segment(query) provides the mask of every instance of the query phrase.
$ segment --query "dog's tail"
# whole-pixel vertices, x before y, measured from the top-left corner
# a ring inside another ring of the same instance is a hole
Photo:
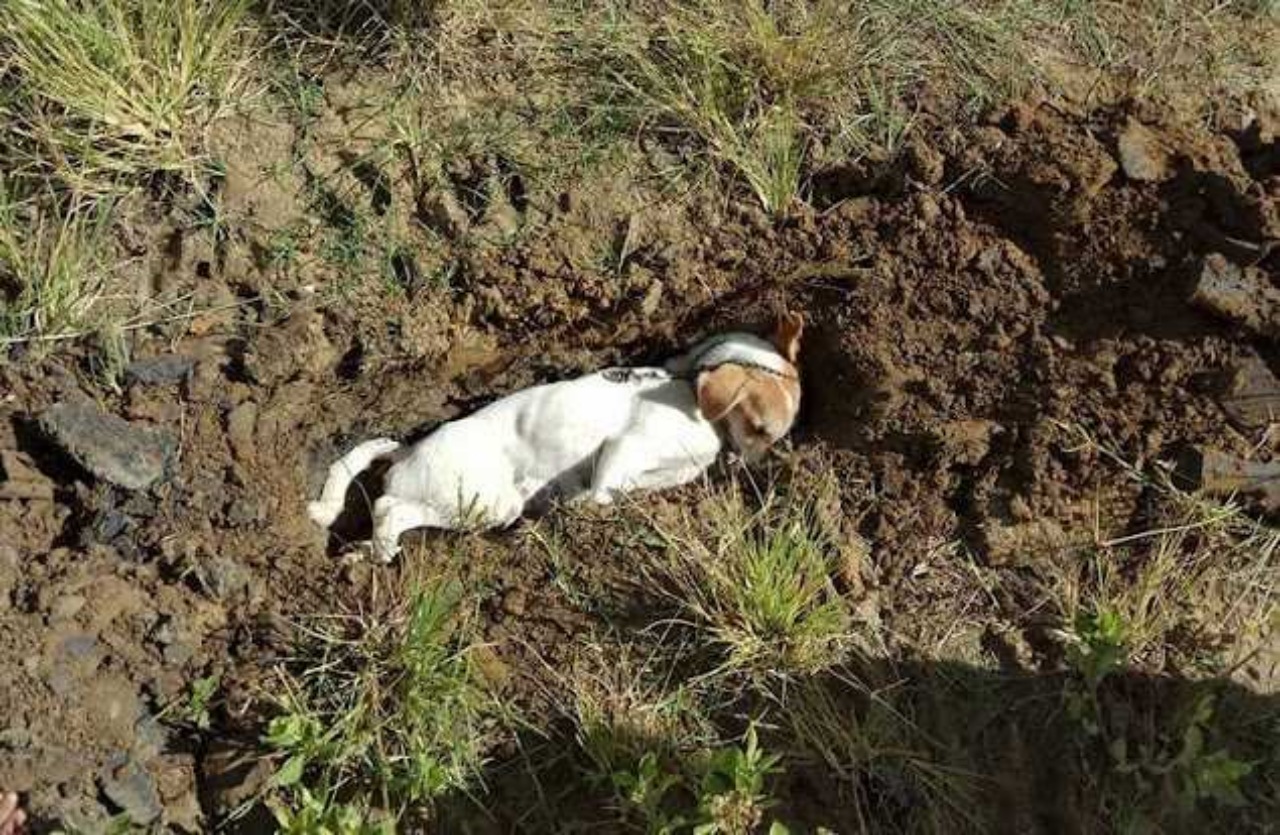
[[[327,528],[333,524],[344,508],[346,492],[352,480],[379,459],[399,449],[401,444],[391,439],[381,438],[362,443],[354,448],[330,467],[328,477],[319,500],[308,503],[307,510],[309,517],[320,526]]]

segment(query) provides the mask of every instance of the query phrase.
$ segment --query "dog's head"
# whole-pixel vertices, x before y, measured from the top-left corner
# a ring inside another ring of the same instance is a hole
[[[801,389],[796,366],[804,320],[798,313],[784,312],[780,317],[770,341],[777,355],[764,367],[745,358],[740,363],[730,360],[698,373],[696,381],[698,407],[703,416],[713,423],[722,422],[735,448],[748,460],[758,458],[790,431],[799,410]]]

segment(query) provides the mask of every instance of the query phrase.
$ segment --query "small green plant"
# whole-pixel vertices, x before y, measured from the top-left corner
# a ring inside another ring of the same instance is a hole
[[[757,509],[750,509],[741,489],[734,486],[720,490],[703,503],[700,519],[687,514],[676,523],[654,524],[660,546],[649,567],[659,584],[722,654],[725,669],[769,677],[813,673],[843,661],[855,644],[849,607],[833,582],[842,558],[836,536],[818,507],[832,497],[830,485],[820,485],[816,492],[802,497],[799,488],[788,492],[774,490],[761,497]]]
[[[282,758],[272,781],[287,808],[299,810],[303,786],[316,798],[342,786],[349,802],[385,809],[395,818],[412,805],[428,804],[448,792],[466,792],[478,778],[494,714],[474,675],[466,647],[455,635],[461,592],[457,584],[436,582],[418,591],[400,611],[351,618],[307,630],[314,643],[300,674],[282,670],[282,690],[277,699],[281,713],[269,723],[263,743]]]
[[[220,675],[215,674],[197,679],[192,682],[187,699],[182,711],[181,718],[198,728],[205,731],[211,727],[210,704],[221,683]]]
[[[292,807],[274,802],[271,810],[279,827],[278,831],[287,835],[393,835],[396,831],[394,820],[386,816],[378,816],[354,804],[342,803],[328,797],[315,794],[304,787],[299,787]]]
[[[765,787],[766,778],[780,770],[780,756],[766,754],[760,747],[755,727],[751,724],[745,736],[745,747],[732,746],[718,750],[712,754],[701,780],[698,793],[698,824],[693,828],[694,835],[747,835],[755,831],[771,801]]]
[[[679,775],[664,770],[656,754],[652,751],[644,753],[633,769],[619,769],[610,775],[614,794],[622,801],[627,812],[639,817],[643,823],[645,832],[651,835],[671,835],[686,823],[684,817],[669,810],[669,796],[682,782]]]
[[[1105,606],[1099,606],[1094,611],[1078,613],[1074,621],[1071,635],[1073,639],[1068,647],[1068,660],[1072,667],[1080,674],[1091,689],[1096,689],[1107,676],[1121,668],[1127,659],[1128,630],[1120,613]]]

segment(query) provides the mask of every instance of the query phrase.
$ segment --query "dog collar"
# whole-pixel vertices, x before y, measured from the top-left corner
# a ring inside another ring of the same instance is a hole
[[[690,380],[701,372],[711,370],[727,364],[734,364],[756,369],[787,379],[796,379],[794,369],[777,351],[772,344],[755,335],[743,333],[728,333],[710,337],[699,343],[690,351],[669,361],[666,366],[667,370],[675,376]]]

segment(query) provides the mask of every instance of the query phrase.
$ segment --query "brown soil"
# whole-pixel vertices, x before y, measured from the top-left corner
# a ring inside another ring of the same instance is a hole
[[[122,235],[156,289],[182,288],[207,312],[140,333],[135,356],[178,353],[196,361],[190,378],[170,384],[104,387],[78,359],[19,351],[0,370],[0,451],[18,451],[48,489],[0,503],[0,649],[7,684],[0,691],[0,785],[25,793],[36,819],[91,826],[116,806],[103,792],[104,773],[129,757],[150,776],[170,827],[206,828],[253,787],[224,768],[228,746],[251,744],[260,727],[265,675],[287,646],[289,618],[350,606],[389,568],[339,565],[334,546],[303,515],[328,463],[350,443],[379,432],[408,437],[523,385],[617,362],[653,362],[710,330],[765,327],[772,306],[783,301],[807,316],[804,413],[794,437],[793,460],[833,464],[873,550],[865,594],[903,663],[964,610],[989,667],[1008,660],[987,639],[1006,635],[1026,676],[1058,662],[1037,654],[1027,589],[1043,555],[1096,536],[1141,529],[1148,520],[1144,489],[1109,460],[1074,443],[1080,428],[1142,466],[1202,445],[1257,458],[1262,428],[1232,424],[1219,401],[1236,364],[1257,357],[1279,371],[1275,348],[1187,303],[1204,255],[1215,251],[1280,277],[1280,126],[1263,115],[1248,131],[1213,133],[1137,107],[1071,115],[1049,106],[1018,105],[969,131],[924,128],[898,161],[848,164],[819,174],[809,208],[775,223],[739,197],[655,209],[571,192],[538,203],[508,185],[503,212],[471,207],[471,223],[502,225],[507,214],[538,221],[512,243],[474,244],[459,259],[449,288],[418,281],[424,268],[398,270],[405,286],[332,298],[309,289],[340,278],[308,253],[286,271],[269,263],[269,235],[296,211],[302,184],[255,179],[263,159],[288,155],[292,128],[222,138],[231,229],[219,237],[180,221],[183,207],[139,213]],[[574,639],[633,613],[635,575],[628,529],[607,513],[570,511],[554,522],[590,607],[566,596],[549,555],[525,527],[484,537],[420,536],[428,563],[447,563],[481,599],[494,676],[515,703],[540,704],[555,666],[569,662]],[[94,481],[38,432],[37,415],[80,391],[130,420],[167,426],[181,438],[173,474],[152,490],[130,493]],[[1022,740],[988,764],[1009,772],[1007,810],[1019,832],[1080,829],[1072,801],[1043,797],[1045,773]],[[1133,181],[1118,168],[1117,140],[1131,117],[1145,123],[1169,155],[1165,180]],[[212,730],[197,732],[155,719],[199,677],[222,676]],[[841,826],[840,814],[804,799],[821,795],[821,777],[799,777],[788,802],[801,819]],[[409,186],[362,189],[353,179],[351,194],[415,215],[423,196]],[[495,831],[542,828],[514,799],[486,825]],[[975,585],[955,540],[973,550],[983,576],[1000,578],[1000,595],[969,595]],[[1272,693],[1278,680],[1254,662],[1254,688]],[[495,792],[509,789],[498,761]],[[642,499],[656,507],[686,494]]]

